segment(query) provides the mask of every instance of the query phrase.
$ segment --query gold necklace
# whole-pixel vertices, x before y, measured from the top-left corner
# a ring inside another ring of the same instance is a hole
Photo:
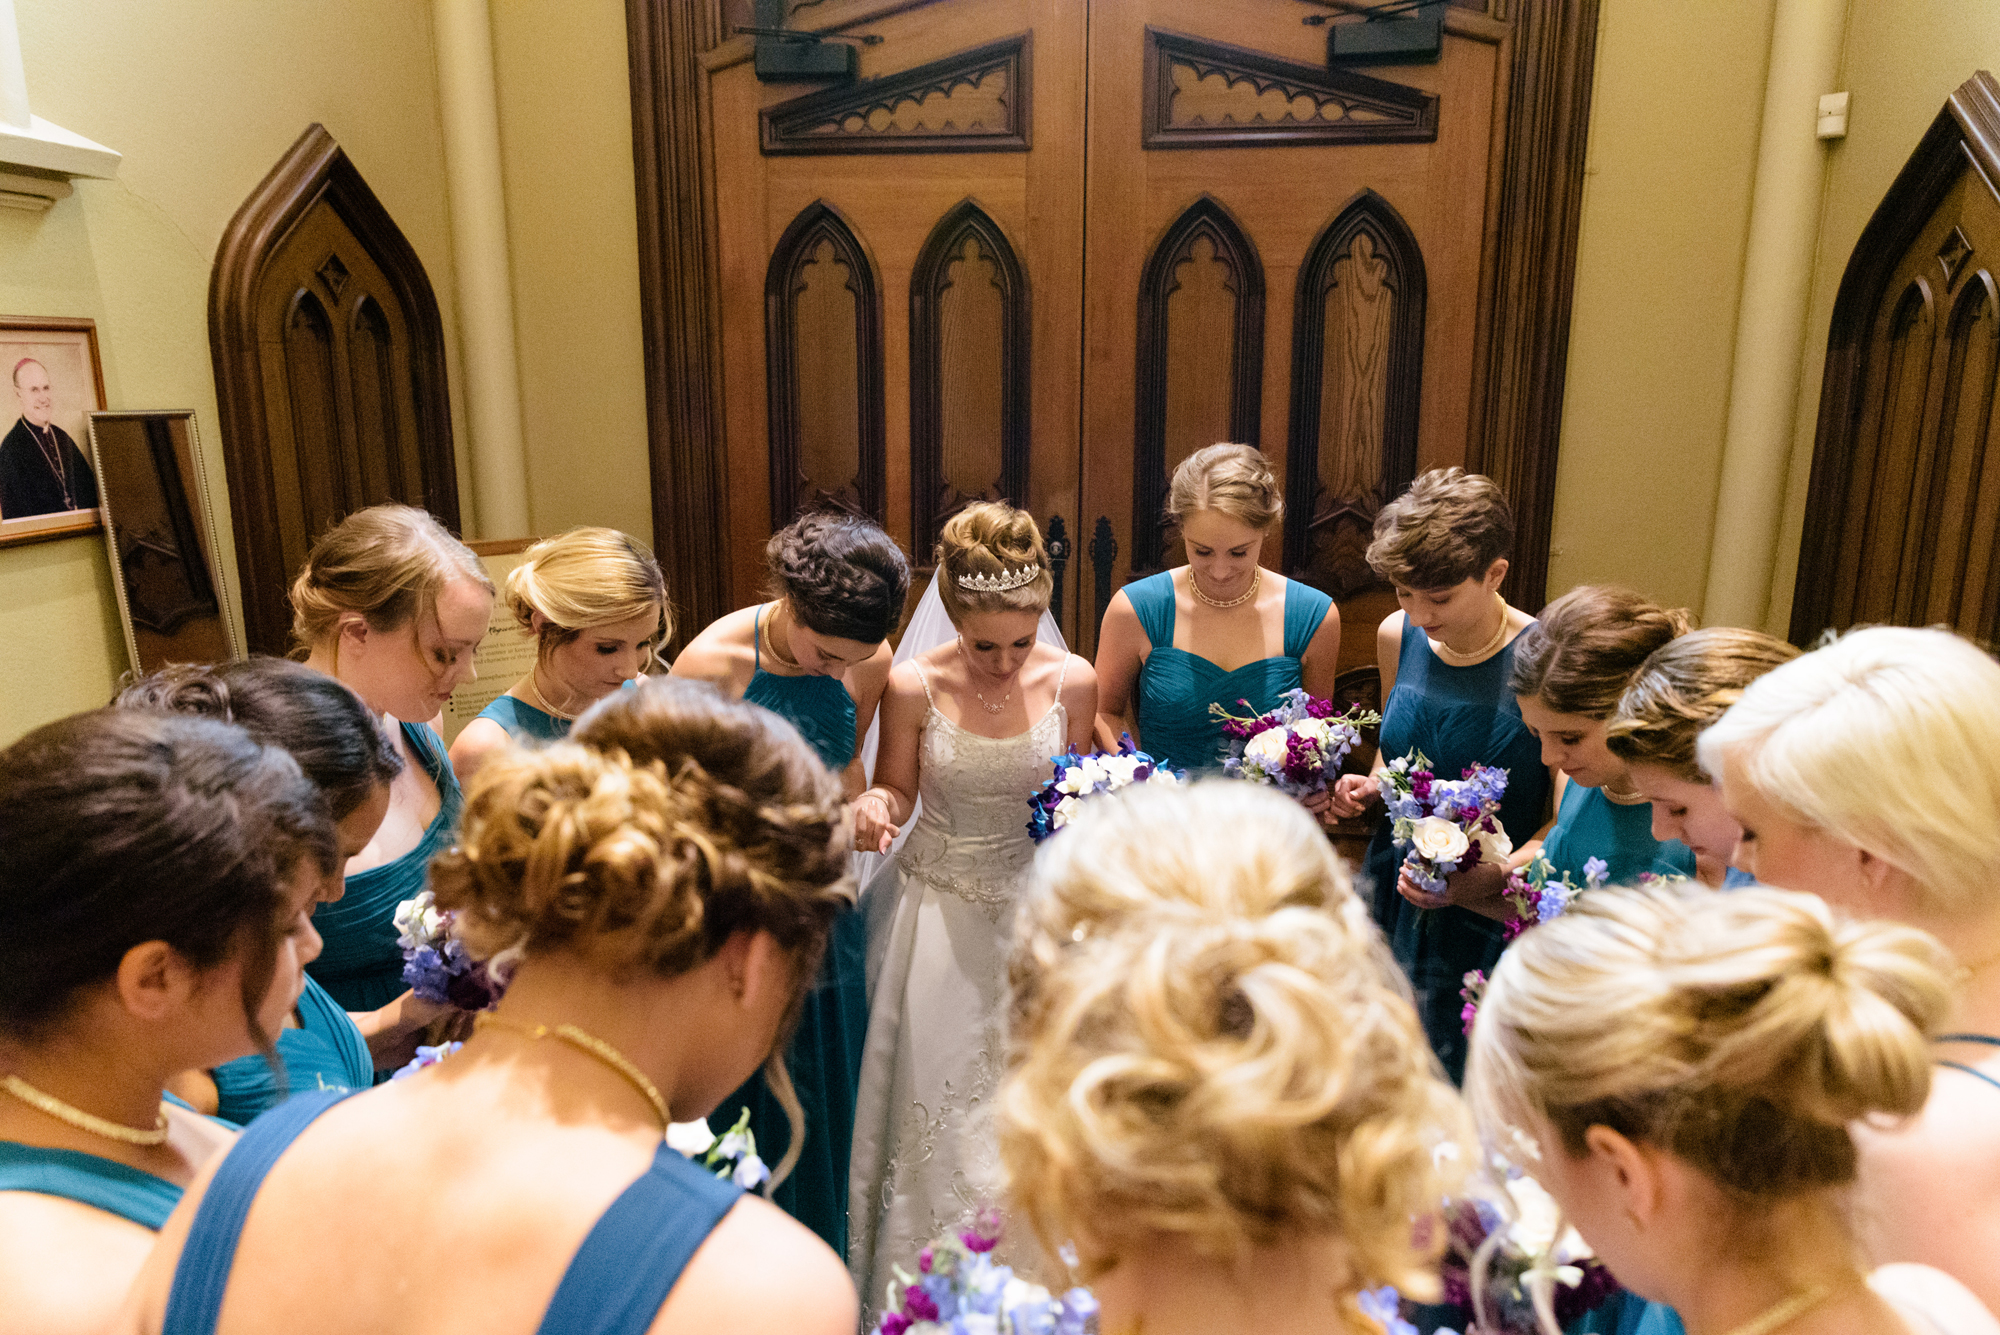
[[[82,1131],[121,1143],[147,1147],[162,1145],[169,1136],[168,1121],[163,1110],[158,1113],[155,1128],[142,1130],[102,1118],[64,1102],[30,1084],[19,1076],[11,1074],[0,1080],[0,1087],[18,1099],[54,1118]]]
[[[989,703],[975,685],[973,688],[975,696],[980,704],[989,714],[996,715],[1000,714],[1011,699],[1012,691],[1011,686],[998,704]],[[972,666],[965,652],[962,635],[956,639],[961,658],[967,668],[968,684],[972,683]]]
[[[549,1026],[541,1024],[531,1025],[483,1011],[475,1017],[475,1030],[495,1026],[516,1031],[531,1040],[552,1038],[567,1044],[609,1067],[619,1074],[643,1096],[658,1117],[663,1135],[670,1124],[668,1105],[654,1083],[618,1049],[572,1024]]]
[[[526,684],[528,692],[534,696],[534,704],[543,712],[555,718],[567,721],[573,721],[577,715],[556,708],[548,702],[539,689],[536,679],[539,664],[531,672]]]
[[[794,671],[800,670],[800,665],[797,660],[781,652],[775,634],[775,627],[778,616],[785,606],[782,601],[775,605],[771,614],[763,623],[763,633],[767,647],[775,660],[782,665]]]
[[[1833,1291],[1833,1285],[1822,1284],[1790,1295],[1760,1315],[1728,1332],[1727,1335],[1766,1335],[1803,1315],[1828,1297]]]
[[[1188,572],[1188,580],[1190,588],[1198,600],[1212,607],[1220,609],[1234,608],[1252,600],[1258,592],[1261,584],[1261,566],[1255,568],[1251,586],[1246,593],[1230,600],[1219,600],[1202,591],[1193,569],[1190,565]]]
[[[1489,658],[1503,646],[1508,628],[1507,606],[1497,591],[1494,596],[1499,609],[1499,624],[1492,638],[1477,650],[1467,653],[1456,650],[1440,639],[1429,639],[1433,652],[1448,665],[1461,667],[1474,665]]]

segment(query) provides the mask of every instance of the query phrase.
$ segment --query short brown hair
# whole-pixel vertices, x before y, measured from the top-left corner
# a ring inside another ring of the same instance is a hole
[[[1693,628],[1691,614],[1684,609],[1664,610],[1635,592],[1610,586],[1580,586],[1554,601],[1515,639],[1510,688],[1515,695],[1535,697],[1555,712],[1597,719],[1609,719],[1636,672],[1652,652]]]
[[[1168,510],[1174,522],[1183,522],[1190,514],[1207,509],[1223,513],[1259,531],[1269,530],[1283,518],[1284,506],[1280,487],[1266,457],[1251,445],[1220,442],[1196,451],[1175,468],[1169,489]]]
[[[1706,783],[1713,777],[1703,772],[1696,757],[1696,738],[1738,700],[1751,682],[1800,654],[1791,644],[1754,630],[1721,627],[1694,631],[1667,642],[1648,657],[1620,699],[1606,733],[1607,746],[1620,760],[1663,767],[1687,782]]]
[[[1495,561],[1511,555],[1515,523],[1505,495],[1490,478],[1453,467],[1426,471],[1402,495],[1379,510],[1374,523],[1374,537],[1366,553],[1367,563],[1383,578],[1404,589],[1435,590],[1453,587],[1467,580],[1484,577]]]

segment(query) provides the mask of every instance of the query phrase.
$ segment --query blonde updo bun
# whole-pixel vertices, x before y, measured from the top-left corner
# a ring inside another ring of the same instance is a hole
[[[1284,507],[1280,486],[1266,456],[1247,444],[1219,443],[1197,450],[1176,467],[1170,483],[1167,508],[1175,522],[1183,522],[1193,513],[1206,510],[1218,511],[1256,530],[1267,531],[1282,520]]]
[[[342,614],[360,613],[371,630],[396,631],[434,610],[439,593],[449,584],[463,578],[493,594],[495,586],[477,556],[427,511],[401,504],[381,504],[352,513],[315,541],[288,594],[294,614],[292,636],[300,651],[308,651],[334,640]]]
[[[1040,531],[1030,514],[1002,502],[980,502],[965,507],[944,523],[937,546],[938,590],[948,616],[956,627],[967,615],[1013,612],[1042,613],[1048,609],[1053,593],[1053,578]],[[995,576],[1024,567],[1037,568],[1034,580],[1007,591],[977,591],[959,585],[959,578],[976,575]]]
[[[1354,1285],[1387,1282],[1435,1293],[1430,1266],[1444,1233],[1412,1222],[1431,1219],[1470,1155],[1440,1148],[1469,1145],[1462,1104],[1434,1064],[1401,980],[1324,837],[1297,803],[1247,785],[1206,783],[1187,789],[1140,788],[1096,801],[1038,858],[1038,888],[1017,929],[1007,1069],[997,1116],[1006,1195],[1050,1250],[1073,1241],[1087,1273],[1100,1273],[1165,1236],[1221,1257],[1280,1243],[1334,1244]]]
[[[537,613],[545,620],[538,634],[538,652],[543,655],[578,638],[588,628],[622,622],[651,614],[657,623],[649,642],[660,641],[673,633],[664,579],[653,553],[631,536],[608,527],[577,527],[529,546],[522,562],[505,577],[506,602],[520,627],[533,632]]]
[[[1740,1197],[1776,1198],[1851,1182],[1857,1162],[1848,1124],[1871,1116],[1906,1117],[1922,1109],[1931,1084],[1931,1041],[1949,1013],[1952,961],[1933,937],[1897,923],[1842,921],[1816,896],[1759,888],[1718,895],[1697,886],[1601,890],[1517,940],[1501,958],[1475,1023],[1467,1088],[1484,1130],[1551,1125],[1571,1157],[1583,1155],[1587,1128],[1598,1124],[1674,1154]]]

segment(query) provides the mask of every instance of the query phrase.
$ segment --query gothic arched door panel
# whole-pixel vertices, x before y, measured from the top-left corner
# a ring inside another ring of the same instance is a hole
[[[441,321],[431,286],[414,251],[330,134],[314,124],[232,218],[219,249],[210,291],[210,331],[249,648],[254,652],[285,653],[290,629],[285,593],[312,540],[355,509],[391,500],[427,508],[455,530],[459,521]]]

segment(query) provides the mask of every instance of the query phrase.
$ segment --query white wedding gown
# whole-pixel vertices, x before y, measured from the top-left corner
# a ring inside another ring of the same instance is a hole
[[[938,711],[933,698],[922,728],[919,764],[920,813],[908,837],[866,892],[887,919],[874,985],[858,1098],[851,1164],[849,1264],[869,1317],[880,1308],[896,1265],[914,1274],[918,1252],[935,1237],[997,1201],[998,1163],[990,1105],[1003,1069],[1007,955],[1014,907],[1028,885],[1034,848],[1027,832],[1028,798],[1052,774],[1051,757],[1066,749],[1068,726],[1059,677],[1053,705],[1024,734],[996,740],[967,732]]]

